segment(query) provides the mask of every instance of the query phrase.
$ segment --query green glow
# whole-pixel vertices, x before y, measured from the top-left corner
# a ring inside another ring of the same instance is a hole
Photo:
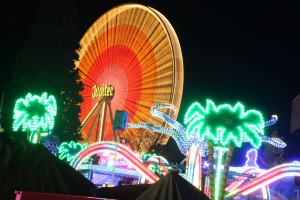
[[[153,156],[156,156],[155,152],[154,154],[149,153],[147,154],[143,152],[141,152],[141,157],[143,161],[144,162],[145,162]]]
[[[38,133],[34,132],[33,131],[30,135],[29,140],[30,141],[34,143],[38,143],[39,142],[38,139]],[[46,137],[48,134],[49,133],[40,133],[40,137]]]
[[[218,152],[218,157],[217,164],[216,168],[217,166],[216,175],[216,182],[217,184],[215,184],[215,198],[218,199],[219,199],[219,190],[220,184],[217,183],[220,183],[221,181],[221,166],[223,162],[223,156],[224,152],[227,152],[228,150],[228,148],[217,147],[215,148]]]
[[[163,174],[159,165],[158,164],[154,164],[150,169],[151,169],[151,171],[159,176],[163,175]],[[146,154],[143,152],[141,152],[141,157],[144,163],[148,161],[151,157],[153,157],[158,156],[154,153],[152,154],[150,153]]]
[[[83,144],[83,145],[79,143],[75,143],[74,141],[69,142],[71,143],[63,142],[58,149],[59,151],[59,157],[62,161],[65,157],[66,158],[68,162],[72,160],[78,152],[79,152],[87,147],[87,143]]]
[[[46,92],[41,95],[42,96],[33,95],[29,92],[26,96],[25,99],[21,98],[17,100],[15,104],[14,111],[13,120],[14,118],[13,126],[13,130],[16,131],[22,126],[22,131],[29,131],[33,132],[41,129],[45,131],[53,130],[54,124],[54,119],[57,113],[57,107],[55,98],[51,94],[48,98]],[[34,138],[37,136],[30,136]]]
[[[151,171],[159,176],[163,175],[162,174],[162,172],[159,165],[157,164],[155,164],[152,168],[151,166]]]
[[[38,138],[38,135],[36,133],[32,132],[30,136],[29,141],[34,142],[32,143],[37,143],[38,141],[37,142]]]
[[[202,107],[199,103],[193,103],[188,109],[185,115],[184,122],[187,126],[186,133],[188,138],[197,137],[201,140],[207,139],[213,141],[215,145],[222,146],[227,146],[231,144],[235,146],[240,147],[243,142],[250,142],[255,148],[259,148],[261,144],[264,133],[264,122],[263,117],[261,113],[255,110],[249,110],[245,112],[244,107],[240,102],[236,103],[234,107],[233,107],[228,104],[224,104],[217,107],[212,100],[207,100],[206,108]]]

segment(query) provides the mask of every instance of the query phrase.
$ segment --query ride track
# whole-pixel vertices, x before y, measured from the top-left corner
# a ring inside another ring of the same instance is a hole
[[[102,150],[110,151],[116,153],[117,153],[133,166],[133,168],[139,172],[146,177],[149,181],[153,183],[157,181],[160,178],[148,168],[139,157],[132,152],[129,148],[121,144],[116,143],[112,142],[97,142],[87,147],[89,148],[84,149],[77,154],[70,164],[71,166],[77,170],[78,170],[83,161],[90,156]]]
[[[166,107],[173,111],[173,114],[176,113],[176,108],[169,104],[159,104],[152,107],[151,112],[152,116],[160,118],[173,128],[173,129],[161,127],[148,123],[128,124],[128,128],[144,128],[164,134],[168,134],[175,139],[180,150],[192,161],[187,170],[185,176],[188,180],[190,182],[200,189],[202,183],[196,180],[202,176],[196,174],[197,178],[193,176],[194,172],[200,170],[199,167],[195,168],[197,163],[201,163],[200,152],[192,156],[188,154],[187,150],[193,146],[183,136],[186,134],[179,134],[185,132],[184,127],[178,122],[159,110]],[[133,167],[143,175],[151,182],[155,182],[158,180],[158,176],[145,166],[142,160],[126,146],[117,143],[105,141],[107,142],[100,142],[90,145],[85,149],[84,149],[77,154],[70,164],[76,169],[78,170],[81,164],[85,159],[101,150],[106,150],[119,153],[125,160],[132,164]],[[266,191],[266,188],[261,185],[265,186],[270,183],[270,180],[277,180],[283,177],[278,170],[282,169],[282,167],[278,168],[276,167],[264,173],[260,173],[258,177],[260,179],[253,179],[254,183],[250,182],[242,185],[246,180],[244,177],[238,177],[237,181],[228,186],[226,190],[229,192],[226,197],[236,196],[240,194],[245,194],[260,189],[265,189],[262,191]],[[286,144],[278,139],[263,137],[263,141],[271,144],[280,148],[284,148]],[[287,175],[295,175],[295,172],[299,173],[300,177],[300,164],[291,163],[298,169],[294,171],[285,170],[281,172],[285,173],[288,172]],[[270,126],[277,122],[277,116],[272,116],[272,119],[264,123],[266,126]],[[244,173],[253,173],[257,174],[257,170],[251,170],[247,169]],[[274,175],[279,177],[278,179],[274,179]],[[277,170],[275,174],[274,174],[273,170]],[[287,163],[287,165],[284,169],[289,167]],[[200,160],[196,162],[199,158]]]
[[[291,163],[287,163],[277,166],[266,171],[262,172],[254,178],[248,183],[244,183],[247,179],[244,177],[238,177],[237,181],[228,186],[226,189],[229,192],[226,196],[226,198],[230,198],[241,195],[246,195],[257,190],[261,189],[264,191],[269,187],[265,187],[275,181],[276,181],[289,176],[300,176],[300,163],[296,162]],[[149,181],[153,183],[157,181],[160,178],[148,168],[138,156],[127,147],[123,145],[112,142],[99,142],[91,145],[79,152],[71,162],[71,166],[78,170],[84,160],[99,151],[104,150],[113,152],[117,152],[123,158],[133,166],[133,168],[139,172],[146,177]],[[257,174],[258,170],[246,169],[245,173],[249,174],[253,173]]]
[[[300,176],[300,163],[298,162],[294,162],[290,163],[287,163],[280,165],[277,166],[268,170],[263,173],[259,174],[256,178],[252,179],[250,182],[246,183],[239,187],[229,192],[225,197],[227,198],[231,198],[235,196],[242,195],[246,195],[270,184],[276,181],[286,177],[293,176]],[[245,180],[240,178],[239,182],[243,182]]]

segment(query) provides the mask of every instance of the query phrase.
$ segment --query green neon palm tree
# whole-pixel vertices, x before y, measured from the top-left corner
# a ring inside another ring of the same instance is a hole
[[[224,104],[217,107],[211,100],[207,100],[206,108],[202,107],[199,103],[195,103],[190,106],[185,116],[184,122],[187,126],[186,133],[189,138],[195,137],[201,140],[207,140],[209,154],[208,158],[209,162],[209,171],[211,194],[211,199],[220,200],[224,198],[225,186],[229,167],[234,148],[235,147],[240,147],[243,142],[250,142],[255,148],[259,148],[262,142],[262,137],[264,134],[264,122],[262,114],[255,110],[249,110],[245,112],[244,107],[241,103],[236,103],[233,107],[227,104]],[[218,154],[216,176],[215,180],[213,167],[214,163],[213,155],[215,149]],[[220,177],[220,164],[224,164],[224,167],[221,179]],[[225,163],[222,162],[223,153],[226,153],[226,158]]]
[[[33,95],[29,92],[26,96],[25,99],[21,98],[17,100],[14,108],[13,123],[13,130],[16,131],[22,126],[22,131],[32,132],[28,139],[32,142],[37,142],[39,135],[42,131],[49,131],[53,129],[54,125],[54,119],[57,113],[57,107],[55,98],[51,94],[48,98],[46,92],[41,95],[42,96]]]
[[[164,174],[162,172],[159,165],[157,164],[155,164],[151,169],[151,171],[160,177]]]
[[[160,177],[163,175],[163,174],[159,165],[158,164],[154,164],[151,168],[151,171]],[[143,152],[141,152],[141,157],[143,161],[143,162],[147,162],[150,158],[154,156],[155,158],[156,154],[155,153],[151,154],[151,153],[146,154]]]
[[[63,142],[58,149],[59,151],[59,158],[62,160],[66,158],[69,163],[74,157],[75,157],[77,153],[81,151],[87,147],[87,146],[86,142],[85,144],[76,143],[73,141],[69,142],[71,143]]]

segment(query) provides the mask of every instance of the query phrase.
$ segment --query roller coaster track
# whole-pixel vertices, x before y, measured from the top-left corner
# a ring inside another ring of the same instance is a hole
[[[120,155],[128,162],[132,164],[133,168],[139,172],[143,175],[151,182],[156,182],[159,178],[157,175],[150,170],[148,168],[139,157],[132,152],[129,148],[121,144],[119,144],[112,142],[99,142],[91,145],[79,152],[71,162],[71,166],[77,170],[78,170],[83,161],[90,156],[98,152],[98,151],[105,150],[113,152],[117,152],[119,156]]]
[[[252,179],[250,182],[246,183],[231,191],[226,195],[226,198],[231,198],[235,196],[242,195],[246,195],[259,189],[260,189],[265,186],[270,184],[275,181],[282,179],[289,176],[300,176],[300,163],[298,162],[294,162],[290,163],[287,163],[280,165],[277,166],[268,170],[263,173],[259,174],[256,178]]]

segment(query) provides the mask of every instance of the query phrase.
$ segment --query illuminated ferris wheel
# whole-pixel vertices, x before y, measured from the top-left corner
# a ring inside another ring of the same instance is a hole
[[[123,4],[110,10],[100,17],[88,30],[80,41],[79,60],[75,62],[77,68],[84,87],[82,94],[83,100],[80,119],[82,123],[80,132],[85,141],[89,144],[101,141],[116,141],[116,134],[113,130],[113,125],[114,114],[116,110],[124,110],[129,114],[128,123],[148,122],[160,126],[165,126],[164,121],[151,117],[150,108],[154,105],[160,103],[169,103],[174,105],[179,109],[182,95],[184,74],[182,54],[179,42],[176,34],[173,28],[167,19],[160,13],[152,8],[137,4]],[[154,133],[147,130],[137,129],[127,129],[122,133],[122,137],[130,139],[130,146],[133,147],[143,138],[146,140],[154,140],[157,133]],[[164,145],[168,140],[169,136],[165,135],[158,142]],[[140,150],[148,150],[150,143],[143,142]],[[166,109],[166,113],[171,112]],[[177,118],[177,114],[172,117]]]

